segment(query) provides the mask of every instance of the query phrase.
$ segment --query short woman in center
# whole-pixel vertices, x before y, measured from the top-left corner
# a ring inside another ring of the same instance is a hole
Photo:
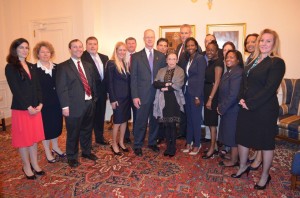
[[[204,95],[203,89],[204,85],[206,62],[205,58],[197,52],[199,46],[197,41],[192,37],[186,39],[185,43],[186,49],[188,56],[188,62],[185,68],[186,77],[185,86],[185,94],[187,122],[187,142],[186,148],[181,151],[188,154],[193,155],[197,155],[199,152],[201,147],[200,143],[201,135],[201,126],[203,123],[202,115],[202,111]],[[194,147],[192,149],[192,141]]]
[[[207,45],[206,50],[206,54],[209,60],[208,65],[205,71],[204,100],[205,104],[204,109],[204,124],[209,127],[211,135],[211,143],[209,149],[206,154],[201,157],[204,159],[208,159],[212,157],[217,151],[215,150],[216,146],[217,129],[218,123],[218,115],[217,111],[218,99],[218,89],[222,74],[223,74],[224,64],[223,59],[218,57],[218,50],[219,48],[217,42],[214,40]]]
[[[159,118],[159,122],[163,123],[165,129],[165,133],[167,145],[167,149],[164,153],[164,156],[174,156],[176,151],[176,123],[180,123],[180,111],[184,112],[184,108],[183,106],[185,103],[184,96],[182,91],[182,87],[184,83],[184,79],[185,75],[183,69],[177,65],[177,56],[174,52],[167,55],[167,66],[159,70],[157,75],[153,84],[157,90],[154,103],[154,107],[153,114],[155,118]]]
[[[113,140],[111,149],[115,155],[121,155],[120,148],[124,152],[129,152],[128,148],[125,147],[124,142],[124,136],[128,119],[129,121],[131,116],[130,107],[131,102],[130,91],[130,75],[128,69],[125,64],[126,51],[127,51],[125,43],[119,41],[115,46],[113,54],[111,59],[107,63],[108,75],[107,73],[108,79],[108,90],[110,102],[113,110],[113,123],[114,121],[113,130]],[[117,137],[119,128],[120,130],[120,136],[117,144]]]

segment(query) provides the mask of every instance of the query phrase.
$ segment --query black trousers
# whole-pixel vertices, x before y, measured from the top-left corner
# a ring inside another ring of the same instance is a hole
[[[70,159],[78,159],[79,141],[81,148],[82,154],[86,154],[87,155],[91,154],[91,142],[92,132],[94,113],[94,109],[95,103],[90,100],[86,101],[82,115],[79,117],[74,117],[70,116],[65,118],[67,132],[66,149],[67,158]]]
[[[187,125],[187,117],[185,113],[181,111],[180,114],[180,119],[179,130],[178,135],[186,137]]]
[[[98,143],[103,141],[104,139],[103,135],[104,127],[105,114],[106,106],[106,98],[100,97],[99,97],[96,103],[94,120],[93,121],[93,126],[95,138],[95,141],[98,142]]]
[[[165,125],[164,123],[165,134],[166,138],[167,148],[165,152],[165,154],[174,155],[175,155],[176,151],[176,123],[166,123]]]

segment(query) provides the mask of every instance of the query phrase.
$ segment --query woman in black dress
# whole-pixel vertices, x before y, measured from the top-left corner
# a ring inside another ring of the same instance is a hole
[[[180,123],[180,111],[184,112],[183,106],[185,103],[184,96],[182,91],[182,87],[184,83],[184,79],[185,75],[183,69],[176,65],[177,61],[177,56],[174,52],[167,55],[167,66],[159,70],[157,75],[153,84],[156,89],[158,89],[155,97],[153,114],[155,118],[158,118],[159,122],[163,123],[166,139],[167,144],[167,148],[163,155],[173,157],[176,151],[176,123]]]
[[[216,141],[218,121],[217,104],[218,106],[218,88],[223,72],[224,67],[223,58],[218,57],[218,43],[214,40],[207,45],[206,50],[206,54],[209,60],[205,72],[204,98],[204,105],[205,103],[204,112],[204,124],[209,127],[211,135],[211,142],[210,147],[206,154],[201,157],[204,159],[208,159],[218,152],[215,150],[216,146]]]
[[[275,31],[268,29],[264,29],[258,38],[258,44],[253,55],[253,59],[245,69],[239,95],[239,103],[242,107],[239,112],[237,122],[237,131],[236,140],[238,147],[240,162],[240,166],[237,173],[230,176],[238,178],[245,173],[249,174],[250,166],[247,166],[247,161],[249,152],[249,148],[253,148],[257,150],[262,150],[263,162],[263,169],[260,180],[253,188],[260,190],[265,189],[271,178],[269,172],[273,159],[275,144],[275,138],[278,129],[277,125],[277,121],[279,110],[279,106],[277,96],[277,90],[281,82],[285,72],[285,63],[279,56],[279,39],[278,35]]]
[[[124,142],[124,136],[128,119],[129,121],[131,116],[130,113],[131,104],[130,89],[130,75],[128,69],[125,64],[126,50],[126,44],[122,42],[118,42],[115,46],[112,58],[107,63],[108,75],[108,90],[110,102],[113,110],[113,123],[114,121],[113,130],[113,140],[111,148],[115,155],[121,155],[119,148],[119,146],[123,152],[129,152],[129,150],[125,147]],[[120,138],[117,144],[117,137],[119,128],[120,130]]]
[[[58,138],[62,132],[62,114],[60,105],[56,91],[55,78],[56,80],[56,65],[52,63],[51,59],[54,55],[54,47],[48,42],[42,41],[37,43],[33,50],[34,57],[38,60],[36,64],[37,69],[37,73],[39,77],[41,88],[42,89],[43,103],[42,116],[45,136],[45,140],[43,142],[47,160],[50,164],[56,162],[56,160],[53,156],[54,152],[61,157],[67,156],[64,152],[62,152],[58,145]],[[52,152],[51,154],[50,147],[50,141],[52,144]]]

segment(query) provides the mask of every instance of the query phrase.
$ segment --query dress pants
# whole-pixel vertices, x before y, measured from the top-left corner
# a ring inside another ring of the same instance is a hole
[[[105,114],[106,106],[106,98],[100,97],[99,97],[96,103],[94,120],[93,122],[93,126],[95,138],[95,142],[102,142],[104,139],[103,135],[104,127]]]
[[[187,118],[186,113],[181,111],[180,114],[180,118],[179,131],[178,135],[186,137],[187,123]],[[184,107],[185,109],[185,104]]]
[[[186,105],[187,125],[187,144],[191,144],[192,141],[194,141],[194,145],[195,147],[199,147],[200,146],[201,132],[201,126],[203,123],[202,113],[203,103],[202,99],[200,99],[200,106],[196,107],[194,102],[195,98],[190,95],[188,91],[186,91],[185,95]]]
[[[167,147],[166,151],[164,152],[167,154],[171,155],[175,155],[176,151],[176,123],[167,123],[164,128],[165,132]]]
[[[158,130],[158,124],[157,119],[154,118],[153,113],[153,101],[146,104],[142,104],[138,110],[137,108],[136,115],[136,119],[134,123],[134,128],[133,132],[134,138],[134,148],[140,148],[142,147],[146,132],[148,120],[149,118],[149,130],[148,145],[156,145],[156,142]]]
[[[85,104],[84,109],[82,115],[79,117],[75,117],[71,116],[65,117],[66,127],[67,131],[66,150],[67,158],[70,159],[76,159],[78,158],[79,142],[80,142],[82,153],[83,154],[87,155],[91,154],[91,142],[92,132],[94,113],[94,109],[95,103],[91,100],[89,100],[85,102]]]

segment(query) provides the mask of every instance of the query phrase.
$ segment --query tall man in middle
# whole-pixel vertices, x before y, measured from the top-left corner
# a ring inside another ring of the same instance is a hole
[[[98,99],[96,103],[95,111],[95,115],[93,123],[93,126],[95,138],[95,142],[99,144],[106,145],[110,144],[105,139],[103,135],[104,127],[105,111],[106,109],[107,91],[105,79],[106,79],[105,73],[105,69],[106,63],[108,60],[108,56],[104,55],[105,54],[98,53],[98,41],[96,37],[91,36],[86,39],[86,51],[84,51],[82,57],[80,58],[84,61],[89,62],[92,66],[94,70],[93,74],[94,74],[95,77],[97,93]]]
[[[155,78],[157,73],[160,68],[165,67],[166,63],[165,56],[160,52],[154,49],[155,38],[155,34],[153,30],[147,29],[144,33],[144,38],[145,48],[142,50],[132,55],[131,74],[131,93],[134,105],[137,109],[136,116],[136,120],[134,124],[134,151],[137,156],[142,156],[142,147],[146,132],[148,120],[149,118],[149,128],[148,147],[155,152],[160,151],[156,144],[156,140],[158,131],[158,124],[156,120],[153,115],[153,104],[156,90],[154,88],[152,84]]]

